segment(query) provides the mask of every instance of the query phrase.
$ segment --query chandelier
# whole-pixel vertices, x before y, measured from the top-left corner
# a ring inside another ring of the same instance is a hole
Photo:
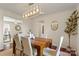
[[[23,18],[25,18],[30,17],[39,13],[40,11],[38,4],[37,6],[35,6],[31,8],[23,14]]]

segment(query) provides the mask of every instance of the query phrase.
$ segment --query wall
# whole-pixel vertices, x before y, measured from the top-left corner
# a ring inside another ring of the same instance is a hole
[[[78,21],[78,33],[76,41],[77,53],[78,57],[79,55],[79,18]],[[78,13],[79,11],[79,3],[77,7]]]
[[[23,20],[23,22],[22,28],[24,28],[22,30],[24,35],[27,36],[28,36],[29,29],[31,28],[31,20],[30,19],[27,19]]]
[[[44,30],[45,34],[46,36],[47,34],[47,37],[52,39],[53,46],[54,45],[58,45],[59,40],[62,35],[64,36],[64,41],[62,46],[65,47],[69,46],[68,45],[68,36],[64,31],[66,25],[65,21],[66,22],[68,17],[70,16],[74,9],[70,9],[72,10],[68,10],[60,12],[54,13],[55,14],[43,15],[41,17],[41,15],[38,17],[36,17],[32,19],[31,20],[32,24],[31,22],[32,26],[31,24],[31,29],[37,37],[38,35],[39,37],[40,31],[40,21],[44,21],[45,28],[45,32]],[[58,30],[56,31],[52,31],[51,28],[51,22],[54,21],[55,19],[58,23]],[[76,48],[75,39],[76,36],[72,37],[71,38],[71,46],[74,48]]]
[[[3,26],[1,25],[3,25],[2,16],[0,16],[0,51],[3,47],[3,42],[2,44],[3,40],[3,34],[2,36],[3,31],[2,33],[3,29],[2,31]],[[0,13],[1,14],[2,14],[1,10]]]
[[[0,51],[3,47],[3,16],[6,16],[14,18],[17,20],[23,20],[23,18],[19,15],[13,12],[7,11],[9,10],[0,9]],[[26,31],[24,26],[23,30]],[[23,27],[25,24],[27,23],[23,23]],[[27,25],[26,28],[27,30]],[[26,20],[25,19],[25,21],[26,21]]]
[[[78,33],[76,41],[77,51],[77,55],[79,55],[79,20],[78,23]]]

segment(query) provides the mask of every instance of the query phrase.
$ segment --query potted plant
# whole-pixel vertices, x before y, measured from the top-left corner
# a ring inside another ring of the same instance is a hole
[[[70,43],[71,35],[73,35],[77,34],[77,21],[79,17],[78,16],[78,11],[76,9],[67,20],[66,24],[65,33],[67,33],[69,38],[69,43],[68,47],[70,51],[71,49]]]

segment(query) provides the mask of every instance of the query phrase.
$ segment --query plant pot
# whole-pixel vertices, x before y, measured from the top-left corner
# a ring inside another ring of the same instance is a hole
[[[67,51],[71,52],[69,51],[71,51],[71,47],[69,46],[67,46]]]

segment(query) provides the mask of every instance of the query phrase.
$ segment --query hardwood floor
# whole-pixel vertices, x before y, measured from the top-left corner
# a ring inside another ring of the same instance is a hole
[[[8,49],[7,49],[0,52],[0,56],[14,56],[12,50],[13,52],[12,48]],[[20,56],[20,52],[18,51],[16,51],[16,56]]]
[[[10,49],[8,49],[0,52],[0,56],[14,56],[12,53],[12,48]],[[60,55],[63,56],[71,56],[69,55],[71,54],[67,53],[61,51]],[[17,55],[15,56],[20,56],[19,53],[19,51],[17,51]]]
[[[8,49],[0,52],[0,56],[12,56],[12,49]]]

